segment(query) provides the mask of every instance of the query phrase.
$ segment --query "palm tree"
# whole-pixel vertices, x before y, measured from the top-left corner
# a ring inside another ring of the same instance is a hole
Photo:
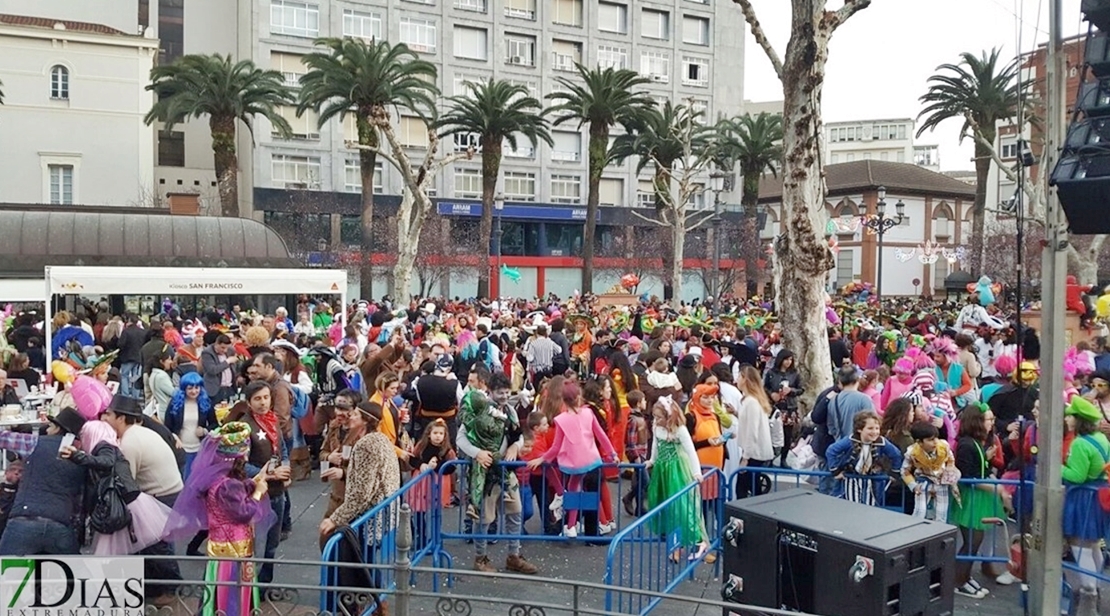
[[[783,131],[781,114],[760,113],[757,117],[748,114],[732,119],[723,119],[718,123],[720,168],[731,171],[737,165],[742,179],[741,203],[744,220],[741,242],[749,297],[757,292],[754,286],[758,277],[759,242],[757,224],[757,214],[760,180],[767,171],[777,177],[778,165],[782,164],[783,151],[782,147]]]
[[[478,297],[489,297],[490,272],[488,254],[491,244],[494,195],[500,170],[503,142],[517,150],[517,135],[523,135],[535,149],[541,140],[551,145],[553,141],[542,113],[542,104],[536,98],[529,96],[526,87],[491,78],[483,83],[466,83],[472,94],[450,97],[452,106],[438,122],[436,127],[447,128],[442,135],[473,134],[478,136],[482,157],[482,216],[480,226],[480,242],[487,252],[486,265],[479,270]]]
[[[249,60],[233,63],[230,55],[185,55],[170,64],[151,69],[151,83],[146,89],[154,92],[156,102],[144,118],[145,123],[164,122],[166,131],[191,117],[208,115],[222,215],[226,217],[240,216],[238,193],[238,165],[236,149],[236,120],[241,121],[253,135],[252,119],[259,114],[269,120],[279,134],[288,136],[292,132],[289,124],[279,113],[277,107],[295,100],[291,91],[285,84],[282,74],[277,71],[259,69]]]
[[[617,136],[614,141],[610,155],[613,162],[620,163],[632,155],[638,157],[637,175],[650,165],[654,165],[653,186],[657,216],[668,227],[673,226],[671,182],[675,164],[684,157],[683,127],[694,120],[689,109],[683,105],[674,106],[670,100],[660,109],[652,107],[645,110],[640,118],[635,131]],[[674,272],[674,253],[681,254],[681,246],[678,250],[662,251],[665,272]],[[681,282],[668,275],[664,285],[664,297],[670,298],[676,285]],[[671,227],[670,239],[674,242],[675,228]],[[699,134],[697,148],[705,145]]]
[[[368,43],[356,38],[323,38],[315,43],[328,51],[307,54],[302,60],[309,70],[300,80],[299,115],[311,108],[317,111],[321,127],[334,117],[345,118],[349,113],[354,115],[358,135],[361,187],[361,230],[363,254],[360,260],[360,290],[362,297],[371,298],[371,254],[373,249],[374,207],[373,181],[381,139],[370,118],[390,107],[409,110],[422,117],[434,112],[434,105],[438,90],[435,84],[437,71],[434,65],[420,58],[404,44],[393,45],[385,41]]]
[[[555,126],[571,121],[589,125],[587,210],[583,239],[583,273],[582,292],[592,292],[594,243],[599,200],[599,188],[602,172],[610,161],[608,140],[611,128],[619,124],[631,129],[641,122],[645,110],[653,107],[653,101],[640,87],[649,81],[630,69],[599,68],[589,69],[576,62],[576,68],[584,84],[562,76],[556,82],[565,90],[547,95],[547,99],[557,102],[547,112],[559,116],[552,122]]]
[[[918,99],[926,105],[917,118],[927,117],[917,132],[917,136],[951,118],[964,119],[960,140],[975,132],[989,145],[996,141],[996,123],[1015,117],[1021,88],[1018,63],[1016,59],[1003,66],[999,64],[1000,49],[996,48],[989,52],[984,51],[978,57],[968,52],[960,53],[960,64],[942,64],[937,69],[938,73],[929,78],[929,91]],[[984,224],[988,178],[991,162],[990,147],[976,139],[975,147],[976,195],[973,209],[972,262],[972,275],[978,277],[982,261]]]

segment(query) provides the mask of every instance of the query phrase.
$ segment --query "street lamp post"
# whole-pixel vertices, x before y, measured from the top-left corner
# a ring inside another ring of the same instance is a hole
[[[496,229],[495,233],[496,239],[496,264],[495,268],[497,279],[497,293],[498,297],[503,295],[501,287],[502,230],[502,215],[505,204],[505,198],[503,194],[499,192],[494,197],[494,207],[496,214]]]
[[[715,170],[710,173],[710,187],[714,195],[714,214],[712,220],[714,231],[714,240],[712,250],[712,274],[710,278],[709,293],[719,302],[721,241],[722,213],[720,194],[724,188],[724,184],[728,174],[719,170]]]
[[[895,204],[897,214],[892,218],[886,217],[886,187],[880,186],[877,190],[878,195],[877,216],[871,217],[866,220],[864,225],[878,235],[878,257],[876,287],[876,298],[881,304],[882,294],[883,248],[884,235],[890,229],[902,223],[904,219],[905,204],[900,200]]]

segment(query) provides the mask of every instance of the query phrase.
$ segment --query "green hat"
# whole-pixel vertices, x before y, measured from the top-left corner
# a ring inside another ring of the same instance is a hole
[[[1102,416],[1099,410],[1093,403],[1086,399],[1079,396],[1075,396],[1065,411],[1065,415],[1074,415],[1078,417],[1089,421],[1096,422],[1101,420]]]

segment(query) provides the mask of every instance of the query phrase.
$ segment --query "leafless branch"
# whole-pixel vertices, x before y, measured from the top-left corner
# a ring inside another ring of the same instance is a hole
[[[768,39],[756,15],[750,0],[733,0],[741,9],[753,35],[759,45],[763,48],[775,71],[780,80],[783,78],[784,73],[783,64],[781,59]]]
[[[871,0],[845,0],[844,4],[840,9],[828,15],[827,13],[830,27],[830,33],[834,31],[839,27],[853,15],[871,4]]]
[[[714,213],[712,212],[703,212],[699,214],[705,214],[702,218],[693,223],[689,223],[686,227],[687,231],[693,231],[700,227],[707,222],[713,219]],[[691,216],[691,218],[695,217],[700,213],[696,213]]]
[[[631,213],[638,218],[644,221],[660,227],[665,227],[669,226],[669,223],[656,219],[645,216],[641,214],[632,208]]]

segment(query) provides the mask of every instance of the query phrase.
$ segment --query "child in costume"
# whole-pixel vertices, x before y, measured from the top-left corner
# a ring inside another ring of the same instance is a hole
[[[949,495],[959,499],[959,490],[957,485],[960,475],[956,468],[954,455],[946,442],[938,438],[939,432],[935,426],[927,422],[916,422],[910,428],[910,434],[915,442],[907,449],[902,466],[902,476],[906,486],[915,494],[915,505],[913,516],[919,519],[926,519],[930,497],[935,501],[935,520],[943,522],[947,520]]]
[[[191,537],[199,530],[208,529],[207,554],[214,558],[250,558],[255,555],[256,537],[265,537],[270,524],[276,522],[266,494],[270,468],[264,468],[252,479],[245,474],[251,439],[251,427],[243,422],[230,422],[209,433],[203,442],[188,479],[175,504],[166,539]],[[205,575],[206,582],[233,582],[233,585],[219,585],[205,593],[203,612],[205,616],[220,614],[245,614],[261,608],[258,588],[255,584],[255,563],[230,561],[209,561]]]
[[[902,465],[902,454],[895,445],[880,435],[881,421],[878,415],[870,410],[854,415],[852,436],[841,438],[831,445],[826,452],[827,464],[834,477],[842,481],[842,495],[845,499],[863,504],[872,505],[876,504],[875,494],[881,494],[885,489],[885,482],[879,479],[894,469],[900,469]],[[853,477],[844,477],[850,473]]]
[[[668,396],[662,396],[651,410],[654,424],[651,454],[646,464],[651,472],[646,498],[648,508],[653,509],[684,490],[684,495],[670,505],[666,513],[652,520],[652,532],[666,537],[674,533],[676,537],[675,547],[671,555],[671,561],[677,562],[680,549],[684,546],[697,546],[688,559],[692,561],[702,559],[708,551],[707,533],[701,513],[701,497],[699,489],[687,489],[690,485],[700,482],[700,463],[681,408]]]

